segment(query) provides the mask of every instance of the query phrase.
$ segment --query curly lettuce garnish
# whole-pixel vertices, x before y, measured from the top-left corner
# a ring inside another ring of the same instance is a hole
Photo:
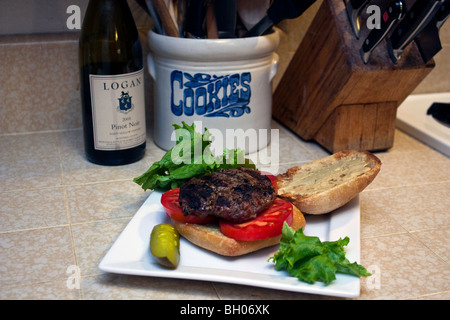
[[[304,235],[302,228],[296,231],[284,223],[282,231],[282,237],[280,241],[280,250],[267,260],[274,262],[276,270],[287,270],[289,274],[297,278],[301,281],[309,283],[320,281],[327,285],[336,279],[335,273],[341,273],[348,274],[360,277],[367,277],[371,275],[363,266],[355,262],[351,263],[345,256],[346,253],[344,248],[350,241],[348,237],[342,238],[336,241],[326,241],[322,242],[318,237]]]

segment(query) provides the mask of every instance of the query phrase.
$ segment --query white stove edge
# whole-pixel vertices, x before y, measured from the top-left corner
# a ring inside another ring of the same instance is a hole
[[[442,153],[448,157],[450,157],[450,128],[436,121],[433,117],[426,114],[427,111],[433,102],[439,102],[450,103],[450,92],[446,93],[418,94],[409,96],[397,109],[397,119],[396,124],[397,128],[401,130],[427,145]]]

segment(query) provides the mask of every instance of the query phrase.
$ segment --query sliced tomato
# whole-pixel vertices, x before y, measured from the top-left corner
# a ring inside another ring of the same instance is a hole
[[[280,235],[284,221],[286,221],[288,225],[291,225],[293,220],[293,207],[291,203],[277,198],[268,209],[258,215],[256,218],[246,222],[238,224],[223,220],[219,222],[221,232],[228,237],[242,241],[252,241],[270,238]]]
[[[185,215],[183,214],[182,209],[179,203],[179,195],[180,189],[176,188],[168,191],[163,194],[161,198],[161,203],[164,208],[167,215],[170,218],[183,223],[202,224],[212,223],[216,219],[212,215],[204,218],[197,216],[193,214]]]

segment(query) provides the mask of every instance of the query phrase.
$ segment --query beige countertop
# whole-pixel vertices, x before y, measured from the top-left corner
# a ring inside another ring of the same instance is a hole
[[[149,194],[132,182],[132,178],[145,171],[151,163],[160,159],[165,152],[154,145],[149,135],[146,157],[135,164],[118,167],[104,167],[91,164],[84,159],[81,129],[44,132],[0,135],[0,299],[244,299],[328,299],[333,297],[306,294],[215,282],[118,275],[105,273],[98,269],[98,264]],[[361,279],[361,291],[358,299],[450,299],[450,236],[449,231],[450,219],[450,159],[400,131],[396,131],[394,146],[390,150],[375,153],[383,163],[381,171],[374,181],[360,194],[361,224],[361,265],[375,267],[375,278]],[[314,143],[301,140],[274,121],[273,128],[280,129],[280,171],[330,154]],[[74,276],[81,281],[73,282]]]

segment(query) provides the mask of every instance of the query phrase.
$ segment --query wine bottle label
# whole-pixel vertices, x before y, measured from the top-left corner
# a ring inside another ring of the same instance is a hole
[[[121,150],[135,147],[144,143],[146,138],[145,115],[144,84],[144,72],[142,68],[140,71],[118,75],[89,75],[91,96],[94,140],[94,148],[98,150]]]

